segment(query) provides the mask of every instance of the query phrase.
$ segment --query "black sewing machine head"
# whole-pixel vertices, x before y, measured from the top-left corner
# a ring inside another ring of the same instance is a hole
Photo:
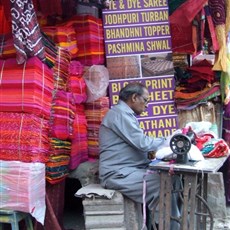
[[[174,154],[176,154],[176,163],[179,163],[184,164],[188,163],[188,152],[189,152],[191,148],[191,144],[195,144],[195,135],[193,131],[189,130],[186,134],[176,134],[171,138],[170,143],[170,147]]]

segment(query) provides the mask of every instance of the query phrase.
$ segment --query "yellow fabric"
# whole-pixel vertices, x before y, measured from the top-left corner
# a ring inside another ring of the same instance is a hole
[[[217,38],[219,46],[219,51],[217,55],[217,58],[214,64],[213,69],[215,71],[222,71],[226,72],[227,68],[226,58],[226,39],[225,24],[221,24],[223,25],[217,25],[215,28]]]
[[[230,0],[226,0],[226,28],[225,26],[226,30],[226,37],[227,35],[230,30]]]

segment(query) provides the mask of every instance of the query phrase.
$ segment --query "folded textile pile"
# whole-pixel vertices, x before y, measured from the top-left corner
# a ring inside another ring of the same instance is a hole
[[[18,161],[4,161],[0,160],[0,176],[1,180],[0,187],[0,209],[4,209],[20,211],[30,213],[36,220],[42,224],[44,223],[46,207],[45,198],[45,165],[41,163],[26,163]]]
[[[46,162],[48,158],[50,147],[48,136],[48,132],[49,128],[48,120],[41,118],[32,114],[22,113],[14,113],[0,112],[0,144],[0,160],[15,160],[25,162]]]
[[[66,23],[61,24],[54,26],[48,26],[42,27],[42,31],[46,34],[53,40],[56,45],[62,48],[67,50],[70,54],[72,59],[77,57],[76,56],[78,51],[78,47],[76,33],[71,20]]]
[[[68,91],[73,93],[74,100],[76,104],[78,104],[86,102],[87,98],[87,90],[85,80],[83,77],[83,65],[81,65],[81,63],[77,61],[72,61],[70,62],[69,71],[69,75],[67,85],[67,89]]]
[[[199,104],[203,102],[207,102],[207,101],[216,97],[220,95],[220,85],[219,81],[216,81],[216,77],[214,71],[212,70],[212,66],[207,60],[203,60],[196,63],[192,66],[183,71],[179,68],[176,68],[177,80],[177,86],[175,90],[174,97],[176,103],[177,109],[191,109]]]
[[[86,104],[85,112],[86,116],[88,125],[87,129],[88,141],[88,148],[89,154],[88,152],[89,158],[95,159],[98,159],[99,155],[99,127],[103,118],[108,110],[109,110],[109,98],[107,97],[102,97],[93,102],[87,103]]]
[[[47,163],[46,164],[46,178],[49,183],[54,184],[58,183],[64,179],[69,173],[69,163],[70,159],[71,143],[70,141],[65,141],[55,138],[51,138],[50,142],[51,144],[51,149],[49,159]]]
[[[74,121],[73,126],[73,134],[71,140],[71,157],[69,167],[72,170],[78,167],[79,164],[84,162],[88,160],[88,152],[87,133],[87,122],[85,114],[85,109],[83,104],[80,104],[76,106],[76,112]]]
[[[104,56],[105,52],[104,47],[104,38],[103,31],[102,20],[93,16],[89,15],[80,15],[78,16],[74,16],[71,20],[75,29],[77,37],[77,42],[79,50],[78,51],[76,60],[80,61],[83,65],[89,66],[94,65],[104,64],[105,60]]]
[[[62,140],[69,140],[73,133],[72,127],[75,116],[76,108],[75,102],[72,93],[61,90],[55,90],[53,95],[53,99],[51,111],[50,124],[50,136]]]
[[[16,50],[14,46],[14,42],[13,37],[11,33],[6,33],[8,34],[0,34],[0,58],[3,59],[12,58],[16,58]],[[44,46],[44,50],[45,58],[44,63],[46,63],[48,67],[52,68],[54,65],[57,54],[57,48],[55,44],[52,41],[46,34],[42,33],[42,42]]]
[[[57,56],[55,61],[55,65],[53,69],[54,75],[54,87],[55,89],[59,89],[66,90],[69,71],[68,71],[70,63],[71,57],[69,51],[60,47],[58,47]]]
[[[34,114],[38,116],[43,117],[49,119],[50,115],[50,111],[52,98],[53,82],[53,73],[51,69],[50,69],[36,57],[28,59],[23,65],[18,65],[15,59],[0,60],[0,72],[1,76],[0,95],[0,112],[24,112]]]
[[[220,95],[220,85],[219,83],[215,83],[210,86],[205,87],[204,89],[199,91],[193,92],[186,92],[186,88],[181,87],[177,87],[177,88],[174,94],[174,98],[176,103],[177,109],[186,109],[195,107],[199,104],[203,102],[207,102],[207,101],[216,97]]]

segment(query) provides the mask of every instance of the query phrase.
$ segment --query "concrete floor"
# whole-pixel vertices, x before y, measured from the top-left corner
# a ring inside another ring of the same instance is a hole
[[[65,230],[85,230],[84,221],[83,208],[82,203],[82,199],[74,196],[77,190],[81,188],[81,186],[78,180],[72,179],[68,179],[66,185],[65,203],[64,218],[64,224]],[[228,217],[224,218],[215,219],[214,226],[213,230],[230,230],[230,206],[229,204],[226,208],[227,212],[227,216]]]
[[[64,226],[66,230],[85,230],[84,221],[83,211],[82,211],[79,209],[68,209],[70,210],[65,210],[64,219]],[[214,226],[213,230],[230,230],[230,206],[227,206],[227,218],[215,219]],[[207,229],[209,229],[208,227]]]

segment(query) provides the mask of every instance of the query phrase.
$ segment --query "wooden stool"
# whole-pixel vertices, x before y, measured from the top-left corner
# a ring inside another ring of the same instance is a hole
[[[27,230],[33,230],[33,227],[31,218],[29,213],[19,212],[20,211],[4,210],[0,209],[0,230],[3,230],[3,223],[7,223],[12,225],[11,226],[12,230],[19,230],[19,222],[24,219],[25,221],[26,226]]]

